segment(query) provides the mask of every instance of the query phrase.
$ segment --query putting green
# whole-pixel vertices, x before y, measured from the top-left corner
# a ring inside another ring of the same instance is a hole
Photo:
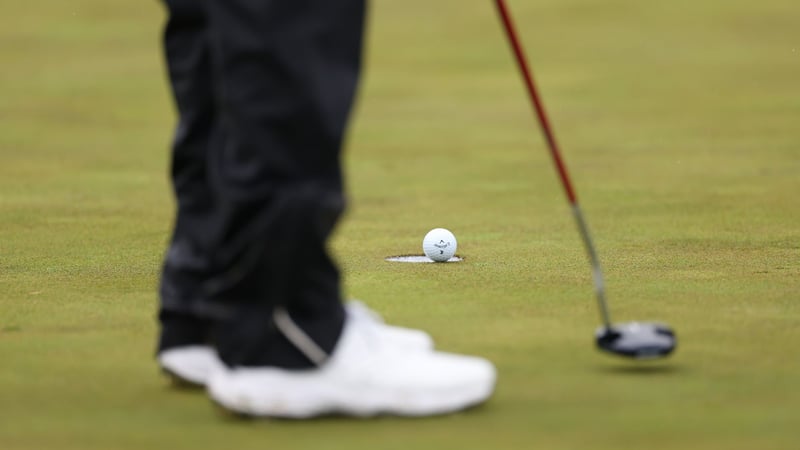
[[[163,13],[157,2],[31,0],[5,3],[0,21],[0,420],[0,446],[3,450],[188,448],[464,449],[687,449],[800,449],[800,306],[800,133],[800,41],[796,24],[800,6],[796,0],[635,2],[574,0],[509,0],[606,270],[609,299],[615,320],[662,320],[672,325],[680,336],[677,354],[662,363],[636,364],[600,354],[591,345],[598,319],[587,260],[491,3],[437,0],[373,1],[364,82],[350,132],[346,160],[351,206],[331,244],[343,269],[347,295],[362,299],[392,322],[429,330],[440,348],[483,355],[497,363],[500,377],[496,394],[486,406],[460,415],[418,420],[384,418],[365,422],[336,418],[305,422],[240,422],[217,414],[201,392],[170,390],[153,363],[157,274],[172,218],[167,149],[174,117],[158,47]],[[421,253],[421,238],[434,226],[452,229],[459,241],[459,264],[401,264],[384,261],[386,257]]]

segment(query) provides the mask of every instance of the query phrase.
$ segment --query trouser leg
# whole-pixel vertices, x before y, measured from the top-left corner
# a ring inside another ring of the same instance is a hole
[[[219,354],[230,365],[272,365],[303,368],[311,363],[276,328],[271,319],[276,306],[285,308],[298,326],[327,353],[333,350],[345,317],[340,300],[338,271],[326,252],[325,243],[344,207],[340,163],[340,151],[359,73],[364,6],[362,1],[207,0],[205,4],[211,42],[211,58],[218,116],[208,159],[208,177],[215,202],[213,215],[199,224],[194,237],[211,258],[209,267],[195,267],[190,253],[169,250],[165,272],[175,273],[175,292],[193,291],[179,286],[194,285],[198,300],[191,308],[198,314],[221,322],[216,338]]]
[[[176,217],[160,286],[161,306],[158,313],[162,326],[158,346],[160,350],[170,347],[203,343],[207,338],[208,322],[193,312],[199,296],[196,283],[179,281],[188,273],[204,273],[210,270],[212,262],[209,248],[203,245],[202,226],[215,212],[215,197],[209,183],[207,166],[210,145],[216,130],[217,113],[211,62],[207,21],[203,3],[196,0],[164,0],[169,15],[163,37],[164,54],[174,100],[178,114],[178,122],[172,144],[171,177],[176,203]]]

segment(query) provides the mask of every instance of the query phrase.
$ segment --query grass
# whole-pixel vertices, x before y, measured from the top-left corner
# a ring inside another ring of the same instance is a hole
[[[490,2],[373,2],[364,82],[351,129],[346,160],[351,206],[331,245],[344,271],[347,295],[364,299],[393,322],[428,329],[442,348],[488,356],[501,373],[496,395],[486,406],[464,414],[419,420],[385,418],[364,422],[335,418],[307,422],[240,422],[215,413],[202,393],[170,390],[152,362],[158,269],[172,218],[167,147],[174,119],[157,43],[164,14],[156,3],[33,0],[5,7],[0,32],[0,319],[0,449],[260,448],[600,449],[613,448],[795,449],[800,446],[797,344],[800,340],[800,207],[800,137],[795,130],[800,116],[800,46],[794,21],[800,7],[790,0],[642,3],[538,0],[511,4],[603,260],[614,315],[618,320],[659,319],[674,325],[681,341],[676,355],[664,363],[637,365],[603,356],[590,347],[597,321],[589,270],[562,194]],[[440,225],[456,233],[464,263],[444,265],[389,264],[385,256],[418,252],[424,233]]]

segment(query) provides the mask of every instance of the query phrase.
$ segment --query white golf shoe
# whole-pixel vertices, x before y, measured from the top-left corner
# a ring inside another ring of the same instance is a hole
[[[170,375],[177,383],[190,385],[205,386],[212,373],[225,368],[212,347],[205,345],[192,345],[171,348],[160,352],[157,357],[158,362],[163,371]],[[420,330],[401,327],[385,324],[380,316],[361,302],[353,300],[346,303],[345,308],[348,319],[363,324],[366,332],[374,339],[380,339],[388,345],[393,345],[416,351],[425,351],[432,350],[434,345],[431,336]]]
[[[204,345],[195,345],[191,346],[183,346],[165,350],[159,353],[157,357],[158,362],[164,372],[170,375],[177,384],[200,386],[205,386],[212,373],[226,369],[224,365],[219,359],[215,351],[212,347]]]
[[[364,320],[353,320],[349,315],[333,354],[320,367],[306,370],[289,370],[271,367],[253,368],[237,368],[214,372],[208,384],[208,392],[213,401],[229,411],[252,416],[302,419],[329,414],[340,414],[363,417],[385,414],[408,416],[423,416],[449,413],[481,403],[488,399],[494,390],[496,375],[494,366],[488,361],[480,358],[430,351],[420,351],[389,344],[384,339],[375,339],[374,332]]]
[[[386,324],[378,313],[374,311],[358,300],[352,300],[344,304],[348,319],[358,321],[371,331],[369,332],[378,336],[388,344],[406,348],[410,350],[431,350],[435,347],[432,337],[424,331],[402,327],[395,326]]]

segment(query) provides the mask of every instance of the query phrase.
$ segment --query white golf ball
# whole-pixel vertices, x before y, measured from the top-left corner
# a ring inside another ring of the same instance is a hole
[[[423,250],[426,256],[436,262],[445,262],[455,255],[457,247],[457,242],[453,233],[446,229],[442,228],[435,228],[427,233],[423,240]]]

